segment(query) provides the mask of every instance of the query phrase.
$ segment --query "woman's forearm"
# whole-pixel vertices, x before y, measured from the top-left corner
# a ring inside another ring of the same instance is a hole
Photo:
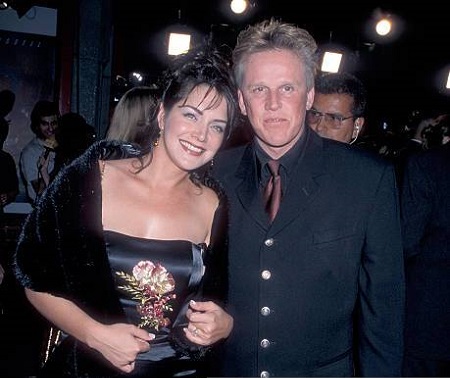
[[[73,303],[63,298],[46,293],[33,291],[29,289],[25,289],[27,298],[40,313],[54,325],[66,333],[89,345],[90,343],[89,338],[103,325],[93,319]]]

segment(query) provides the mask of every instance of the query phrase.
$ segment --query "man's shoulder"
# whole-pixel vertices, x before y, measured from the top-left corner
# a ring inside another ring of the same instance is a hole
[[[378,166],[383,167],[392,165],[392,163],[377,153],[363,148],[363,147],[356,146],[323,138],[323,153],[328,159],[330,161],[337,164],[351,164],[351,162],[371,166]]]
[[[36,152],[40,153],[41,148],[43,148],[39,143],[37,138],[34,138],[28,142],[23,148],[20,155],[22,159],[22,156],[29,156],[32,154],[36,154]]]

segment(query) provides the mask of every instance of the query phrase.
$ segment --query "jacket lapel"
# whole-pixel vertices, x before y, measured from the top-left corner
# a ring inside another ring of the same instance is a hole
[[[246,213],[257,223],[264,228],[268,228],[268,221],[267,216],[262,205],[262,199],[258,187],[258,175],[256,169],[252,145],[250,144],[244,152],[236,174],[237,184],[235,189],[237,197]]]

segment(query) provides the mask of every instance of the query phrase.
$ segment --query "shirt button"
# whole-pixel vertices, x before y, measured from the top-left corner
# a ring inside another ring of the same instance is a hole
[[[266,239],[264,243],[267,247],[271,247],[274,243],[274,239],[272,238],[268,238],[270,239]]]
[[[266,339],[262,339],[260,343],[261,347],[264,348],[268,348],[270,345],[270,341]]]
[[[263,378],[270,378],[270,373],[266,371],[262,371],[260,374],[260,377]]]
[[[271,308],[264,306],[266,307],[262,307],[261,309],[261,313],[263,316],[267,316],[270,315],[271,310],[269,309]]]
[[[261,277],[265,280],[269,280],[271,277],[271,272],[268,270],[263,270],[261,274]]]

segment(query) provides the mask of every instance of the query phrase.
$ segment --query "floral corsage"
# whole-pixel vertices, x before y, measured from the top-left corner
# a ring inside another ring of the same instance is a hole
[[[152,261],[141,261],[133,267],[132,275],[122,272],[116,272],[116,274],[128,283],[124,285],[118,287],[130,294],[134,300],[138,301],[136,307],[137,311],[141,317],[141,321],[138,326],[142,328],[147,327],[154,328],[157,332],[160,327],[167,327],[170,323],[169,318],[165,316],[166,312],[174,311],[170,301],[176,298],[176,294],[170,294],[175,288],[175,281],[171,273],[166,270],[166,268],[159,263],[154,264]]]

